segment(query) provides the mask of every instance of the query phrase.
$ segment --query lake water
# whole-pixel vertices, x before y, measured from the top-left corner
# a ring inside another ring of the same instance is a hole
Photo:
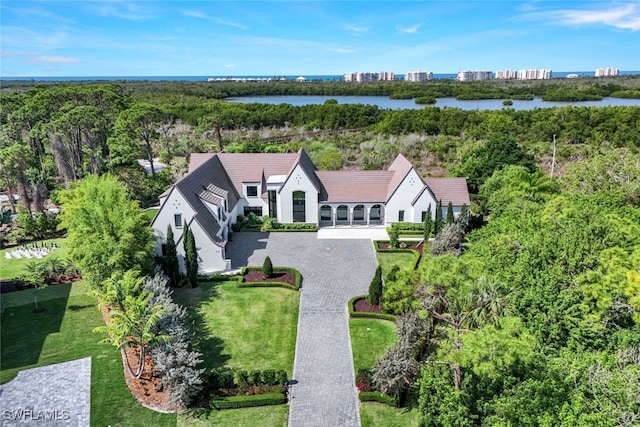
[[[279,104],[284,103],[296,106],[315,104],[321,104],[330,99],[334,99],[340,104],[363,104],[376,105],[381,109],[423,109],[426,105],[417,105],[413,99],[407,100],[397,100],[382,96],[256,96],[250,97],[226,98],[229,102]],[[520,100],[513,100],[513,105],[509,107],[518,110],[530,110],[536,108],[562,107],[567,105],[591,107],[608,106],[640,106],[640,99],[631,99],[611,98],[607,97],[600,101],[564,102],[548,102],[538,98],[530,101]],[[506,108],[502,104],[502,100],[457,100],[453,98],[438,98],[436,104],[430,105],[437,107],[449,107],[467,110],[495,110]]]

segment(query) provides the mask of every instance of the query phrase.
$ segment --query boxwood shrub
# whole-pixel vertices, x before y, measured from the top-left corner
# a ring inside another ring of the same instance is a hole
[[[270,232],[317,232],[317,225],[308,223],[285,223],[272,222],[268,223],[265,223],[261,231]]]
[[[355,311],[355,306],[356,302],[363,299],[367,299],[367,295],[362,295],[351,298],[348,302],[348,308],[349,314],[351,318],[372,318],[386,320],[394,322],[397,320],[397,316],[391,314],[383,313],[363,312],[359,312]]]
[[[397,407],[397,401],[393,397],[383,394],[379,392],[371,391],[359,391],[359,400],[362,402],[372,401],[382,403],[390,406]]]
[[[212,398],[210,401],[211,408],[220,410],[223,409],[231,409],[263,406],[284,404],[288,401],[283,393],[272,393],[270,394],[234,396],[221,398]]]
[[[293,286],[284,282],[268,281],[270,282],[244,282],[244,277],[248,271],[262,271],[262,267],[252,266],[242,268],[240,279],[237,285],[238,288],[247,287],[283,287],[288,289],[299,290],[301,286],[302,278],[300,272],[293,268],[287,267],[273,267],[274,272],[285,271],[294,273],[295,277],[295,285]]]

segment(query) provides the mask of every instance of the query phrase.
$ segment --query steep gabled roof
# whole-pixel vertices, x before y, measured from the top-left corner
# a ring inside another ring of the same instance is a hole
[[[196,214],[194,218],[213,242],[219,246],[224,246],[225,242],[216,236],[220,229],[218,222],[211,214],[202,201],[220,205],[225,194],[228,198],[230,211],[237,204],[239,197],[217,155],[212,155],[174,185],[174,189],[180,192]],[[196,157],[197,162],[203,157]]]
[[[387,171],[318,171],[316,173],[325,190],[325,194],[321,198],[321,202],[336,203],[354,203],[358,202],[369,203],[386,203],[389,184],[395,172]]]
[[[443,206],[445,206],[451,201],[452,205],[459,206],[465,204],[469,207],[470,203],[470,199],[466,179],[464,178],[426,178],[425,180],[436,199],[442,201]]]
[[[286,175],[297,158],[297,154],[293,153],[220,153],[217,156],[227,173],[235,189],[238,194],[243,194],[243,190],[242,183],[249,181],[246,174],[251,170],[253,175],[251,182],[261,182],[263,175],[265,179],[273,175]]]
[[[188,173],[192,172],[208,160],[216,154],[212,153],[192,153],[190,156],[189,166]]]
[[[387,191],[387,196],[385,201],[389,201],[398,188],[401,184],[409,172],[413,169],[413,165],[401,154],[399,154],[394,161],[387,170],[395,173],[394,174],[389,184]]]
[[[299,165],[311,181],[314,187],[320,195],[321,199],[327,196],[323,190],[322,182],[318,178],[316,174],[317,169],[315,165],[311,160],[305,150],[300,149],[296,155],[295,161],[292,164],[286,175],[288,176],[281,188],[283,188],[293,172],[298,165]]]

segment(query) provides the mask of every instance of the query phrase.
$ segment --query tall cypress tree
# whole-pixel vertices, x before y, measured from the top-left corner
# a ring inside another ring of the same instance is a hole
[[[178,261],[177,252],[173,231],[171,225],[168,225],[167,230],[166,245],[165,254],[166,268],[166,272],[173,286],[178,286],[179,282],[179,265]]]
[[[432,213],[431,212],[431,204],[429,204],[425,217],[424,224],[423,236],[426,241],[430,236],[433,226],[433,221],[431,217]]]
[[[198,257],[196,245],[194,236],[192,231],[189,228],[186,242],[188,249],[186,253],[186,267],[187,277],[190,285],[193,289],[198,286]]]
[[[441,200],[438,200],[436,208],[435,217],[434,230],[434,234],[436,234],[440,232],[443,226],[442,209],[442,204]]]
[[[447,208],[446,224],[451,224],[453,223],[455,218],[454,217],[453,206],[451,201],[449,201]]]

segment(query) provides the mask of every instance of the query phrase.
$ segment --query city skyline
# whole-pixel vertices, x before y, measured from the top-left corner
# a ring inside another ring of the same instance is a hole
[[[413,70],[426,70],[435,73],[453,73],[467,69],[486,70],[543,68],[561,71],[593,71],[597,68],[614,67],[623,70],[640,70],[640,1],[606,2],[497,1],[453,2],[312,1],[304,2],[276,1],[194,2],[120,1],[83,2],[4,0],[0,6],[1,63],[0,75],[5,78],[31,76],[141,76],[341,75],[353,70],[372,71],[388,70],[400,75]]]

